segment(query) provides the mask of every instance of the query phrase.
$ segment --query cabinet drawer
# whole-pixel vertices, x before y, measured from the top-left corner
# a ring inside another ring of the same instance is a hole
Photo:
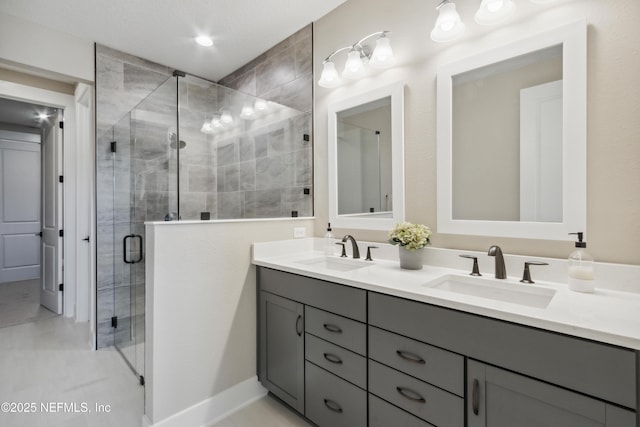
[[[261,290],[270,292],[301,303],[311,305],[354,319],[364,322],[366,321],[366,291],[360,289],[303,276],[262,267],[257,267],[258,281]]]
[[[439,427],[464,427],[464,399],[405,374],[370,360],[369,365],[369,391],[395,405]]]
[[[371,394],[369,394],[369,427],[434,427],[433,425],[422,420]]]
[[[636,383],[638,376],[635,351],[535,328],[422,303],[370,292],[369,297],[369,324],[400,334],[476,359],[577,391],[633,409],[637,407]]]
[[[362,388],[366,388],[366,358],[329,342],[325,341],[310,334],[306,334],[305,339],[305,355],[306,359],[327,370]]]
[[[306,361],[306,391],[305,416],[319,427],[365,427],[367,423],[367,396],[365,391]]]
[[[443,350],[402,336],[369,326],[369,358],[370,358],[451,392],[460,396],[464,396],[464,357],[460,355]]]
[[[362,355],[366,355],[366,328],[365,324],[321,310],[306,306],[305,309],[305,331],[314,335],[358,353]]]

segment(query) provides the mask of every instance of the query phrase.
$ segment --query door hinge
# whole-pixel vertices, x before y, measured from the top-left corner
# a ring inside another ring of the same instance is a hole
[[[307,142],[310,141],[310,135],[308,134],[303,134],[303,140]]]
[[[60,175],[59,178],[59,182],[62,183],[64,182],[64,179],[62,175]]]
[[[59,291],[63,292],[62,291],[64,290],[64,286],[62,282],[60,285],[59,283]]]
[[[116,147],[117,143],[116,141],[112,141],[110,144],[110,151],[113,153],[117,152],[116,151]]]
[[[64,232],[61,228],[61,230],[59,230],[59,237],[64,237]]]
[[[60,129],[64,129],[64,122],[60,121],[59,123],[59,127]]]
[[[118,320],[117,316],[113,316],[111,319],[111,324],[112,328],[117,328]]]
[[[139,378],[139,383],[142,387],[143,386],[145,385],[145,381],[144,376],[140,375]]]

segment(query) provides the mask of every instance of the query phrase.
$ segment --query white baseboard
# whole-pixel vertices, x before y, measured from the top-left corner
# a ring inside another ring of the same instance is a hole
[[[143,427],[201,427],[210,426],[267,394],[267,390],[258,382],[257,375],[222,392],[154,424],[152,424],[146,414],[143,418],[142,423]]]

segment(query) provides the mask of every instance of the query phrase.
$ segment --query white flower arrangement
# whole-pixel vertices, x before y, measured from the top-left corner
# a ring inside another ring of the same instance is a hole
[[[389,243],[395,245],[399,245],[407,250],[412,251],[423,248],[431,243],[429,239],[432,233],[429,227],[421,224],[415,224],[407,222],[403,222],[396,225],[389,233]]]

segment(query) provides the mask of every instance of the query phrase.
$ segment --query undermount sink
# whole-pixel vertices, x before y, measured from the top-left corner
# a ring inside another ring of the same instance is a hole
[[[552,289],[537,287],[530,285],[510,283],[495,279],[469,276],[447,275],[428,283],[423,286],[455,293],[497,301],[506,302],[538,308],[546,308],[549,304],[554,296],[556,291]]]
[[[336,271],[340,271],[344,272],[366,267],[367,267],[373,264],[371,262],[355,259],[326,256],[321,256],[297,261],[295,263]]]

